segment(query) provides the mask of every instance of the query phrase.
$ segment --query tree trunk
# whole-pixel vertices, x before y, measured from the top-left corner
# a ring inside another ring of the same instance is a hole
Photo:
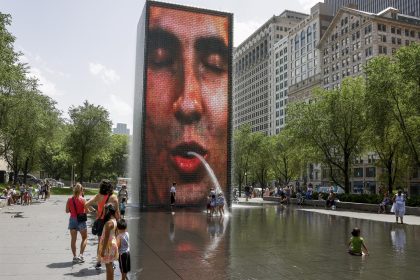
[[[350,193],[350,189],[349,168],[349,160],[350,156],[346,154],[344,156],[344,177],[345,193]]]
[[[26,184],[26,182],[28,171],[29,162],[29,158],[26,158],[23,171],[24,178],[23,179],[23,183]]]

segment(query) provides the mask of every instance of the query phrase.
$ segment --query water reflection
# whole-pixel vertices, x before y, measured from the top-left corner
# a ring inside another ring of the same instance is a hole
[[[392,224],[352,218],[340,217],[296,210],[293,206],[275,206],[252,208],[233,207],[230,217],[216,217],[208,218],[204,212],[178,212],[173,216],[166,213],[140,213],[141,218],[129,221],[136,223],[140,230],[136,247],[139,251],[137,264],[138,278],[143,279],[243,279],[383,279],[416,279],[420,273],[418,248],[420,247],[419,226],[396,225]],[[347,253],[347,246],[353,227],[359,227],[370,253],[370,256],[360,257],[352,256]],[[170,273],[175,273],[179,276],[172,277]]]
[[[391,231],[390,233],[393,246],[396,252],[400,253],[404,253],[405,249],[406,241],[406,236],[405,229],[401,227],[402,228],[397,228]]]

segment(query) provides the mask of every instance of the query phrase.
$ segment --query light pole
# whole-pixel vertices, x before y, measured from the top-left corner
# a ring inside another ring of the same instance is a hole
[[[75,183],[75,179],[76,175],[75,174],[75,170],[76,164],[72,164],[71,171],[71,186],[70,186],[72,189]]]
[[[246,170],[244,174],[245,176],[245,186],[247,186],[247,174]]]

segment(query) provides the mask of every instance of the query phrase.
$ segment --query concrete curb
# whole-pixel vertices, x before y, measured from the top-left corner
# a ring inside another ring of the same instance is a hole
[[[372,212],[377,213],[379,205],[375,204],[355,203],[353,202],[336,202],[336,207],[340,209],[357,210],[357,211]],[[313,206],[318,207],[325,207],[325,200],[305,200],[303,205]],[[420,216],[420,207],[410,207],[406,206],[406,215],[413,215]],[[275,202],[280,203],[280,197],[264,197],[263,200],[269,202]],[[290,200],[291,204],[297,204],[297,198],[291,198]],[[387,209],[388,213],[391,207],[390,205]]]

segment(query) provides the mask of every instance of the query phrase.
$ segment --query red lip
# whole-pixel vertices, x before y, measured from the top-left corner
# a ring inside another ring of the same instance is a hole
[[[171,159],[175,166],[178,171],[182,174],[193,174],[198,172],[202,167],[201,161],[197,157],[188,154],[189,151],[194,152],[206,158],[207,156],[207,151],[199,144],[195,142],[187,142],[176,146],[171,152]]]

